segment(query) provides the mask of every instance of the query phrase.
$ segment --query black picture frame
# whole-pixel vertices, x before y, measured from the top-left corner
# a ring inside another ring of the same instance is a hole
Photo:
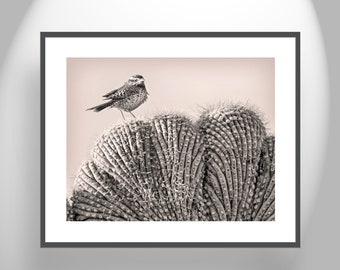
[[[40,241],[41,247],[95,247],[134,248],[216,248],[239,247],[237,248],[262,247],[270,248],[279,247],[292,247],[296,248],[300,247],[300,33],[298,32],[41,32],[40,40],[41,48],[41,112],[40,126],[41,130],[40,136],[41,136],[41,199],[41,228]],[[270,242],[172,242],[91,242],[74,242],[70,243],[58,242],[47,242],[45,236],[46,229],[45,216],[45,201],[46,197],[45,190],[45,120],[45,82],[46,78],[45,67],[45,60],[46,38],[114,38],[116,37],[121,38],[139,37],[162,38],[227,38],[231,37],[236,38],[293,38],[295,41],[295,93],[296,102],[295,106],[296,114],[296,135],[295,139],[296,149],[296,162],[295,167],[296,175],[295,184],[296,214],[295,221],[296,219],[295,234],[296,238],[294,242],[278,242],[274,243]]]

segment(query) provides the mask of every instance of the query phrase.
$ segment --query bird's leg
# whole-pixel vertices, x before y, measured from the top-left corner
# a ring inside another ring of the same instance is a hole
[[[135,118],[136,118],[134,114],[130,111],[130,114]]]
[[[125,121],[125,118],[123,114],[122,110],[118,110],[120,111],[123,118]]]

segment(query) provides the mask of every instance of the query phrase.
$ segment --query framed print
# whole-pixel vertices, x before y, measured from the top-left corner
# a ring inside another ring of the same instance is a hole
[[[102,33],[44,32],[41,36],[41,247],[299,247],[300,242],[300,36],[298,32],[128,32]]]

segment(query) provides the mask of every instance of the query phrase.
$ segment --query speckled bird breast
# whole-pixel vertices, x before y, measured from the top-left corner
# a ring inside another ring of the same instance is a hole
[[[123,100],[119,100],[114,103],[113,106],[123,110],[126,111],[132,111],[138,107],[146,101],[147,97],[147,93],[143,91],[143,92],[138,93],[125,98]]]

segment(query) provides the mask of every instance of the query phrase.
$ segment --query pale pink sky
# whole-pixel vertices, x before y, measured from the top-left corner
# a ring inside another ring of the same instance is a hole
[[[147,90],[150,94],[148,101],[133,112],[137,117],[150,117],[164,111],[171,111],[185,113],[194,120],[198,118],[202,106],[211,105],[223,101],[228,101],[238,103],[247,103],[256,107],[261,111],[267,122],[267,129],[274,134],[275,120],[275,58],[67,58],[67,192],[70,196],[74,178],[79,168],[84,161],[90,158],[90,151],[99,135],[108,128],[123,121],[119,110],[113,108],[96,113],[85,109],[102,103],[102,95],[121,86],[131,75],[140,74],[144,76]],[[130,119],[130,114],[125,113],[125,118]]]

